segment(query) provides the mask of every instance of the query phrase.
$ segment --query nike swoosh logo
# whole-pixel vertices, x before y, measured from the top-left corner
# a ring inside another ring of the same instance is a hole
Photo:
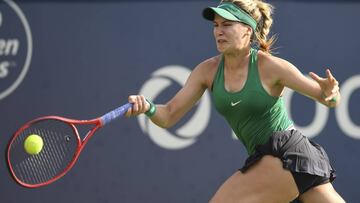
[[[243,101],[242,100],[235,102],[236,103],[232,102],[231,101],[231,105],[232,107],[237,105]]]

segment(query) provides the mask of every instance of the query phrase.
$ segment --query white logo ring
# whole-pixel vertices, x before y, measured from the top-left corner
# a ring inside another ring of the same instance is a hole
[[[138,121],[143,132],[148,134],[152,141],[164,149],[177,150],[188,147],[196,142],[197,138],[204,130],[207,127],[210,117],[211,106],[209,92],[205,92],[202,98],[197,105],[197,109],[193,116],[183,126],[176,130],[176,135],[172,134],[165,129],[158,127],[143,115],[138,116]],[[151,79],[146,82],[142,87],[139,94],[145,95],[148,99],[153,100],[164,90],[172,84],[172,80],[183,86],[191,72],[187,68],[180,66],[172,65],[170,66],[166,66],[154,72]]]
[[[10,0],[4,0],[5,4],[6,3],[13,9],[20,19],[24,27],[26,33],[27,43],[27,48],[28,46],[27,52],[26,59],[22,70],[20,74],[13,84],[4,91],[0,93],[0,100],[4,98],[13,92],[20,84],[23,80],[27,73],[29,68],[32,56],[33,45],[32,40],[32,36],[29,24],[24,14],[17,4],[14,2]],[[3,19],[1,15],[0,23],[2,23]]]

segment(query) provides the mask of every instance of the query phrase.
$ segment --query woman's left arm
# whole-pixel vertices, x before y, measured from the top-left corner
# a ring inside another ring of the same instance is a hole
[[[293,65],[287,61],[276,57],[274,57],[274,63],[278,79],[279,84],[285,86],[294,90],[313,99],[318,101],[323,104],[329,107],[335,107],[339,105],[340,101],[339,83],[328,68],[326,71],[326,76],[327,77],[323,78],[312,72],[308,73],[312,79],[305,76]]]

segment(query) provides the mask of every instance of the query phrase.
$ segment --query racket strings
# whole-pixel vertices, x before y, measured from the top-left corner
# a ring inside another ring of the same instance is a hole
[[[10,147],[9,156],[11,164],[13,167],[13,173],[20,181],[31,185],[43,183],[49,181],[64,172],[74,158],[78,146],[77,137],[72,126],[62,121],[53,119],[51,120],[42,120],[32,124],[18,135]],[[37,133],[43,140],[44,145],[40,153],[35,155],[32,155],[25,152],[24,147],[24,142],[28,135]]]

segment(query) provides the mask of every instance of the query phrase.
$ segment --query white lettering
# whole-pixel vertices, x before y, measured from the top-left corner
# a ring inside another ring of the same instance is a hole
[[[339,106],[335,110],[335,117],[341,131],[346,135],[354,139],[360,139],[360,126],[356,125],[352,120],[350,114],[350,99],[353,93],[358,89],[360,89],[360,75],[354,75],[345,81],[341,86],[341,102]],[[322,131],[325,127],[328,121],[329,115],[329,108],[315,101],[316,109],[314,113],[314,117],[310,124],[306,126],[299,126],[295,124],[295,127],[299,130],[305,135],[311,138],[318,136]],[[294,91],[290,89],[286,89],[284,95],[285,105],[288,111],[289,116],[291,119],[291,102]],[[232,130],[231,137],[236,140],[238,139],[234,132]],[[308,112],[305,108],[303,112]]]
[[[2,17],[2,13],[0,11],[0,28],[2,25],[2,21],[3,23]]]
[[[307,126],[299,126],[295,124],[295,128],[302,132],[306,136],[311,138],[317,136],[322,131],[326,124],[327,123],[329,111],[327,107],[320,103],[316,102],[316,109],[313,121]],[[285,104],[288,111],[289,116],[291,119],[291,99],[294,92],[294,91],[290,89],[286,89],[284,96]]]
[[[8,75],[10,64],[8,61],[4,61],[0,63],[0,78],[4,78]]]
[[[18,39],[10,39],[6,40],[4,39],[0,39],[0,56],[10,56],[8,55],[16,56],[18,52],[19,46],[20,43]]]
[[[10,68],[16,64],[20,65],[17,69],[17,75],[14,74],[11,78],[12,82],[8,80],[9,87],[2,85],[2,89],[0,93],[0,100],[10,95],[21,83],[24,79],[27,73],[31,63],[33,47],[32,36],[30,26],[26,17],[19,6],[15,2],[11,0],[5,0],[1,2],[3,2],[8,5],[11,11],[15,12],[15,16],[20,20],[21,24],[17,25],[20,29],[25,31],[26,38],[18,38],[19,36],[23,36],[23,33],[12,32],[10,31],[14,29],[9,30],[13,36],[7,36],[7,38],[0,38],[0,55],[1,61],[8,60],[15,60],[12,62],[10,61]],[[5,13],[1,13],[1,31],[6,28],[5,22],[9,22],[10,26],[14,22],[13,15],[9,15],[12,17],[10,19],[6,19],[7,15],[2,15]],[[3,64],[1,70],[0,70],[2,77],[8,77],[11,72],[11,68],[9,71],[9,65]],[[22,54],[21,59],[17,57],[20,48],[20,44],[21,45],[23,56]],[[6,59],[6,57],[15,57],[12,59]],[[19,43],[24,43],[24,47]],[[15,30],[20,30],[19,28]]]
[[[335,110],[337,123],[338,123],[342,131],[347,135],[351,137],[356,139],[360,139],[360,127],[353,123],[350,117],[349,112],[349,101],[352,94],[356,89],[360,88],[360,75],[356,75],[351,77],[341,85],[341,102],[339,106]]]

